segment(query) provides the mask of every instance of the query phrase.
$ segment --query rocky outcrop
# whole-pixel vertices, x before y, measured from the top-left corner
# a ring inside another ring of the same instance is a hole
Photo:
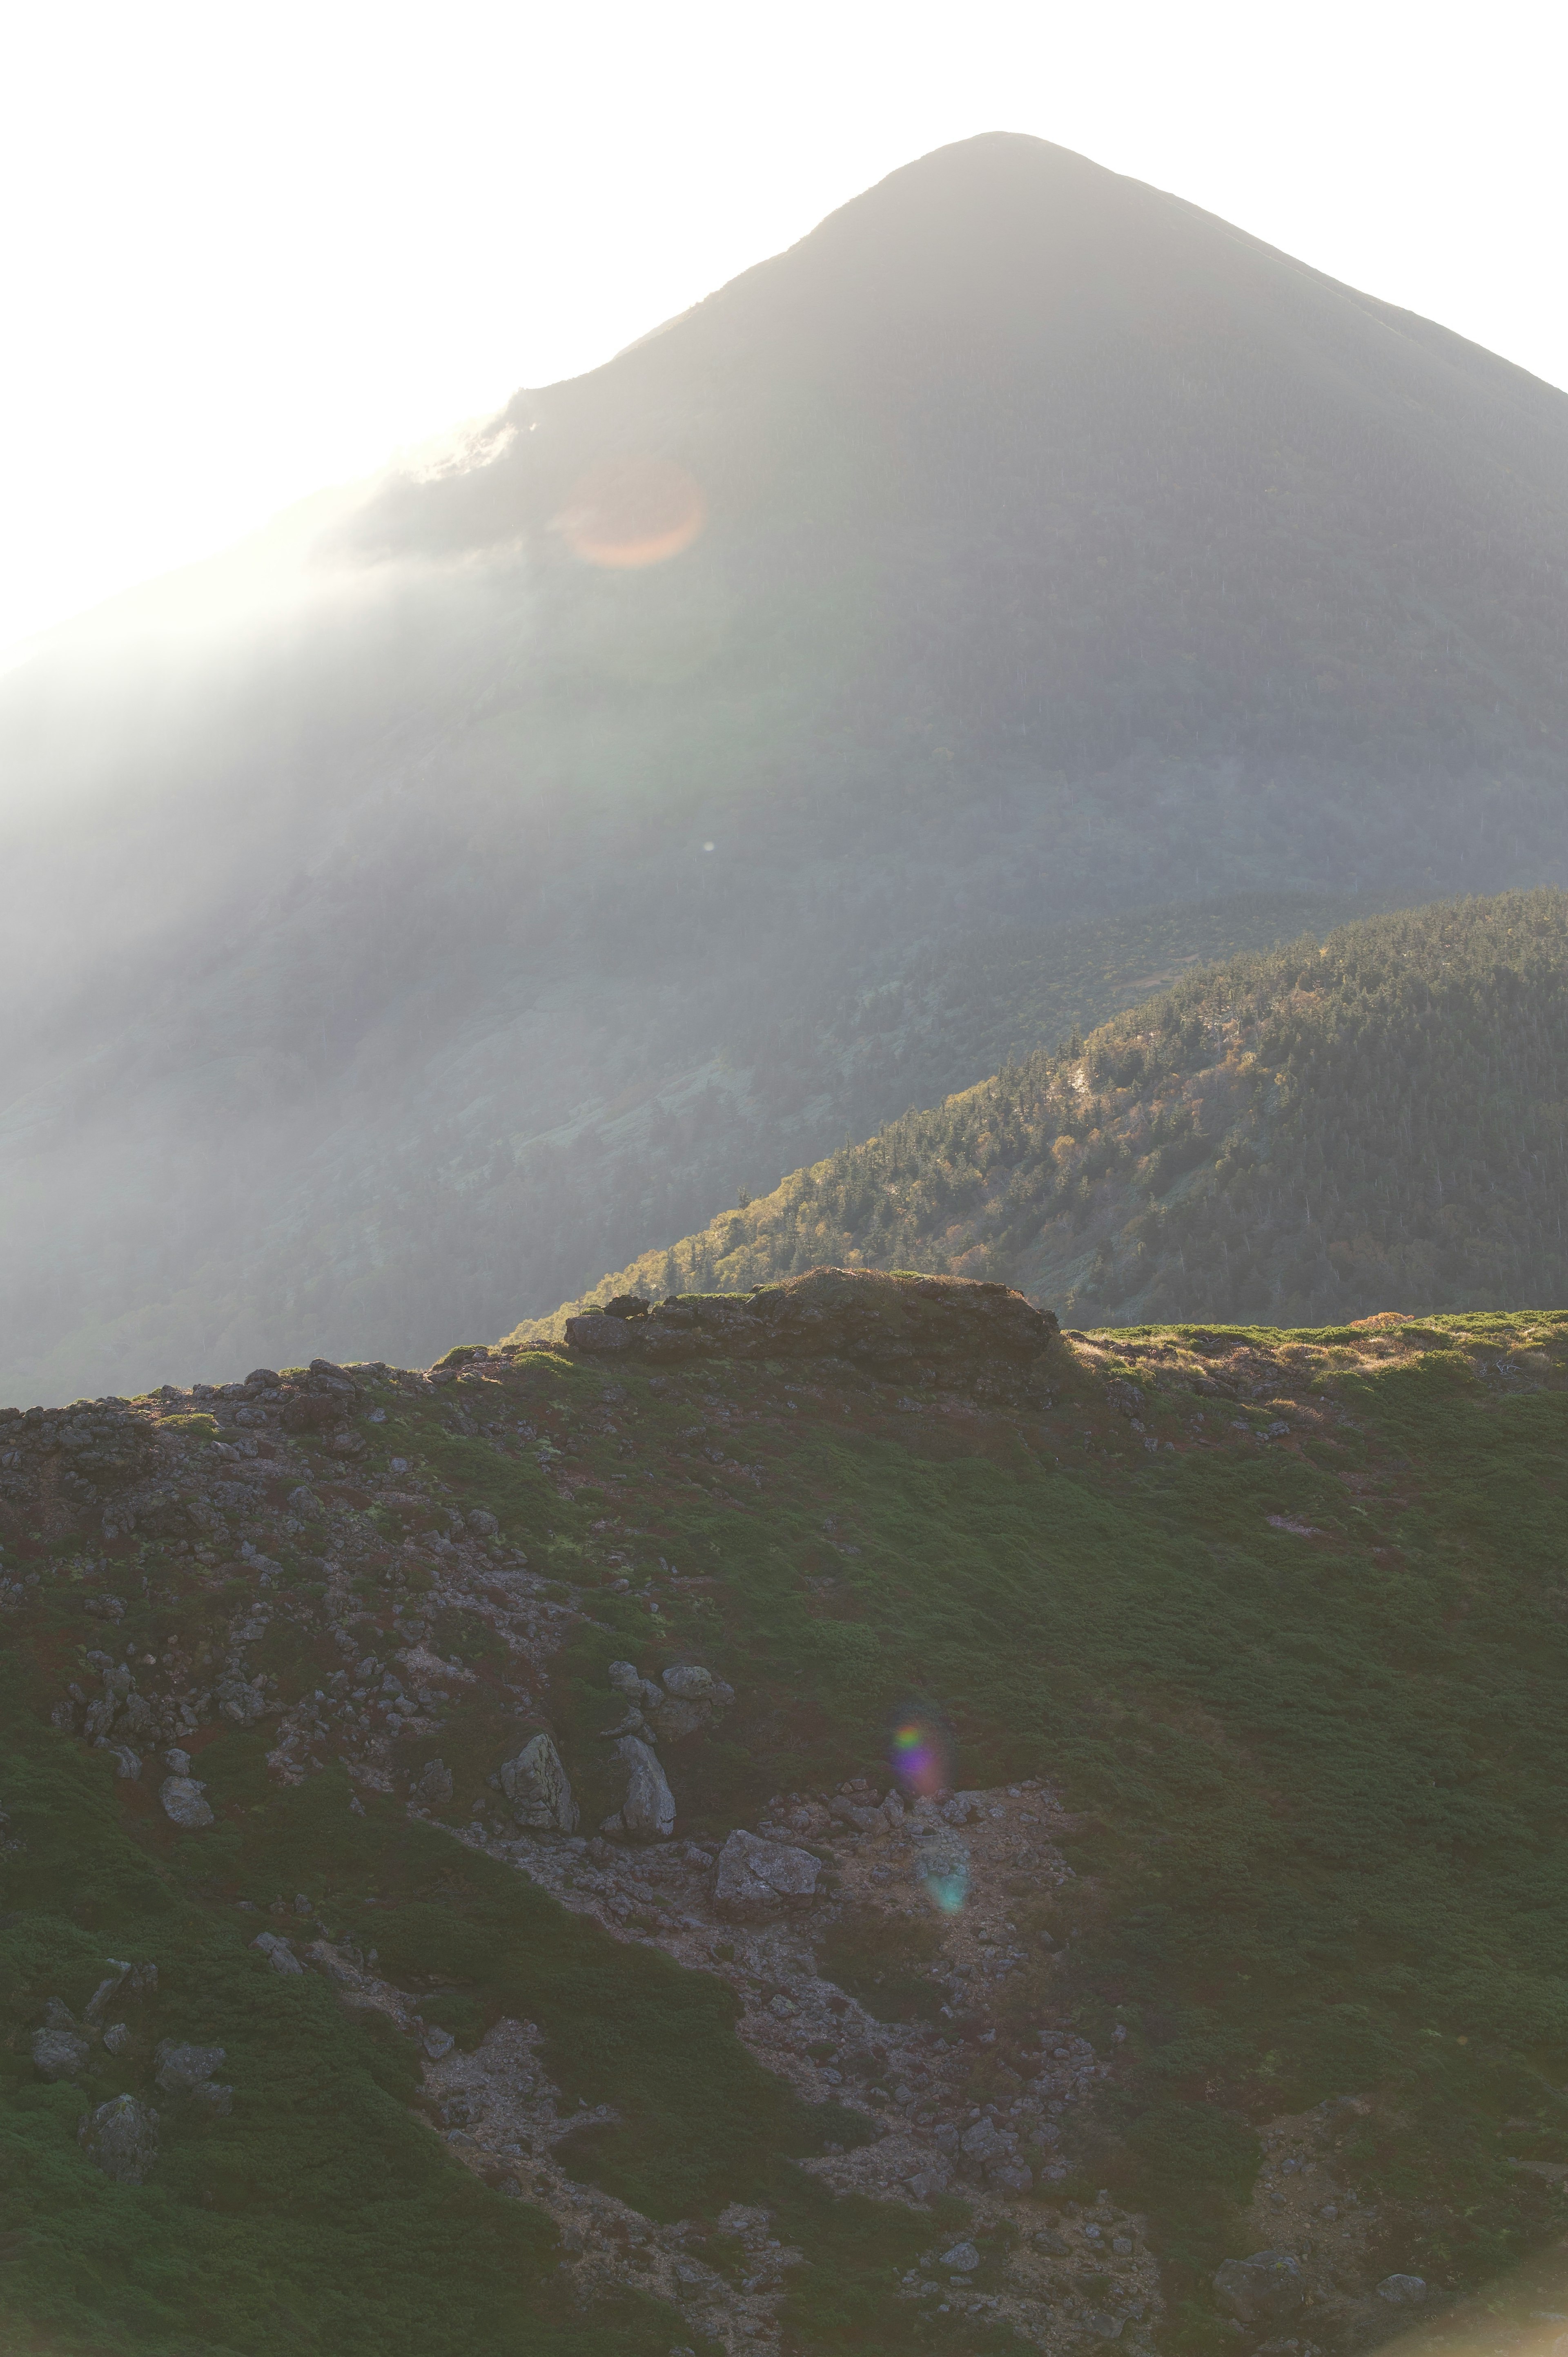
[[[713,1894],[715,1911],[737,1921],[764,1920],[810,1904],[816,1891],[821,1862],[812,1853],[793,1846],[764,1838],[745,1830],[736,1830],[726,1839],[714,1867]]]
[[[499,1781],[518,1824],[534,1831],[553,1831],[569,1835],[575,1831],[580,1815],[564,1764],[554,1742],[546,1732],[537,1733],[516,1757],[503,1764],[499,1772]]]
[[[736,1700],[733,1689],[703,1666],[693,1663],[672,1665],[662,1673],[662,1684],[642,1676],[633,1662],[618,1660],[608,1664],[607,1682],[624,1707],[613,1723],[599,1731],[614,1744],[614,1757],[627,1772],[626,1797],[620,1808],[604,1820],[600,1831],[614,1837],[664,1841],[674,1830],[676,1803],[654,1747],[658,1741],[677,1741],[714,1724]]]
[[[286,1383],[266,1370],[258,1370],[247,1380],[246,1388],[254,1392],[258,1399],[278,1400],[278,1420],[283,1429],[294,1433],[337,1429],[344,1426],[358,1405],[360,1394],[359,1383],[346,1369],[317,1358],[307,1371],[294,1372]]]
[[[195,2045],[165,2039],[156,2048],[156,2085],[166,2094],[187,2094],[211,2079],[225,2059],[224,2048]]]
[[[734,1703],[734,1688],[698,1664],[676,1665],[663,1671],[661,1684],[642,1677],[631,1662],[619,1661],[608,1664],[608,1684],[625,1700],[626,1711],[614,1726],[602,1730],[607,1736],[636,1736],[646,1742],[678,1740],[716,1722]]]
[[[656,1754],[647,1742],[635,1736],[623,1736],[615,1742],[614,1756],[627,1770],[627,1791],[620,1809],[604,1820],[602,1832],[642,1840],[667,1839],[673,1831],[675,1817],[674,1798]]]
[[[43,2078],[52,2081],[74,2078],[87,2066],[91,2050],[88,2041],[71,2029],[49,2027],[34,2031],[31,2042],[32,2061]]]
[[[963,1279],[825,1268],[743,1295],[673,1295],[644,1315],[593,1313],[568,1319],[564,1336],[569,1349],[625,1362],[655,1365],[714,1356],[757,1360],[825,1359],[849,1362],[885,1379],[942,1383],[990,1391],[1009,1391],[1037,1372],[1058,1332],[1057,1319],[1003,1285]]]
[[[279,1934],[267,1932],[257,1935],[250,1944],[263,1954],[274,1969],[282,1975],[295,1976],[303,1975],[305,1969],[289,1943]]]
[[[186,1829],[201,1829],[214,1823],[214,1813],[207,1799],[205,1783],[182,1773],[174,1773],[166,1778],[160,1787],[159,1799],[166,1813],[173,1823]]]
[[[88,2158],[108,2177],[123,2183],[142,2185],[157,2160],[159,2115],[132,2094],[123,2093],[82,2118],[78,2136]]]

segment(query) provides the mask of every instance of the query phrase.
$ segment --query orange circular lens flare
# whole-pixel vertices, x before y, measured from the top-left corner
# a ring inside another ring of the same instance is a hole
[[[628,457],[602,462],[581,479],[552,524],[580,560],[607,568],[635,569],[660,564],[682,553],[699,536],[706,520],[706,505],[702,490],[692,476],[673,460],[650,457]]]

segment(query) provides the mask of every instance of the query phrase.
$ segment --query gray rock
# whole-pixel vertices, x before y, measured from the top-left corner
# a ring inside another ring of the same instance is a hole
[[[166,1814],[177,1824],[192,1830],[214,1824],[214,1813],[205,1797],[206,1783],[181,1774],[172,1774],[164,1780],[159,1795]]]
[[[189,2093],[209,2078],[226,2059],[223,2048],[183,2043],[165,2039],[156,2048],[156,2085],[165,2093]]]
[[[989,2165],[986,2170],[986,2182],[993,2187],[1013,2191],[1029,2190],[1033,2184],[1033,2171],[1027,2164],[1010,2159]]]
[[[1405,2274],[1391,2274],[1376,2286],[1377,2296],[1392,2305],[1398,2306],[1421,2304],[1425,2298],[1427,2287],[1424,2279],[1417,2276]]]
[[[415,1782],[414,1791],[417,1797],[427,1805],[443,1805],[451,1802],[454,1795],[454,1781],[452,1772],[438,1756],[426,1764]]]
[[[734,1704],[734,1689],[700,1664],[675,1665],[662,1673],[663,1693],[650,1682],[642,1682],[649,1715],[660,1740],[677,1740],[714,1723]]]
[[[124,1985],[133,1969],[129,1962],[108,1958],[113,1972],[98,1986],[84,2009],[83,2022],[93,2023],[100,2021],[110,2001]]]
[[[131,2042],[132,2034],[128,2025],[122,2021],[112,2025],[104,2030],[102,2041],[105,2050],[117,2057],[127,2050]]]
[[[124,1781],[138,1781],[142,1772],[143,1760],[128,1745],[122,1743],[108,1743],[100,1738],[102,1747],[108,1750],[114,1760],[117,1778]]]
[[[725,1841],[714,1871],[714,1902],[717,1912],[736,1919],[764,1918],[782,1910],[808,1906],[816,1893],[820,1862],[811,1852],[736,1829]]]
[[[176,1775],[188,1776],[192,1763],[190,1753],[178,1747],[172,1747],[164,1753],[165,1765]]]
[[[312,1515],[319,1514],[323,1511],[321,1501],[316,1491],[308,1485],[301,1484],[289,1493],[287,1502],[290,1509],[295,1514]]]
[[[1305,2290],[1299,2263],[1288,2254],[1265,2249],[1243,2260],[1226,2261],[1217,2272],[1212,2280],[1223,2306],[1245,2326],[1288,2315],[1304,2304]]]
[[[662,1674],[662,1683],[668,1693],[682,1699],[700,1700],[711,1696],[717,1689],[733,1695],[733,1690],[715,1679],[710,1671],[699,1664],[684,1664],[669,1667]]]
[[[74,2030],[77,2027],[76,2018],[59,1997],[51,1996],[46,2002],[43,2009],[46,2026],[53,2029]]]
[[[36,2067],[44,2077],[51,2081],[59,2081],[75,2077],[87,2066],[91,2050],[89,2041],[71,2029],[58,2028],[45,2028],[34,2031],[31,2042],[32,2058]]]
[[[137,2186],[145,2181],[157,2158],[158,2114],[130,2094],[120,2094],[83,2117],[78,2136],[87,2158],[109,2178]]]
[[[600,1736],[607,1738],[633,1736],[650,1744],[657,1742],[656,1730],[639,1705],[633,1702],[614,1724],[599,1729]]]
[[[155,1738],[157,1731],[156,1717],[147,1697],[140,1694],[133,1694],[127,1702],[119,1724],[119,1731],[123,1737],[128,1734],[145,1742]]]
[[[973,2243],[965,2241],[955,2244],[940,2255],[938,2264],[955,2272],[972,2273],[978,2268],[980,2263],[978,2250]]]
[[[961,2139],[961,2148],[967,2157],[983,2164],[998,2161],[1011,2155],[1014,2140],[997,2129],[991,2118],[983,2115],[965,2131]]]
[[[209,2080],[199,2084],[190,2091],[192,2103],[199,2109],[214,2116],[227,2117],[231,2115],[233,2103],[233,2088]]]
[[[212,1691],[221,1714],[238,1727],[250,1727],[268,1713],[267,1691],[260,1678],[248,1679],[237,1673],[228,1671],[215,1682]]]
[[[467,1523],[469,1531],[478,1536],[492,1537],[499,1535],[499,1525],[495,1515],[485,1510],[477,1508],[469,1511],[467,1517]]]
[[[1101,2341],[1118,2339],[1122,2331],[1123,2319],[1102,2311],[1090,2310],[1083,2315],[1083,2322],[1086,2332]]]
[[[615,1758],[627,1769],[627,1791],[620,1810],[604,1821],[604,1832],[621,1833],[637,1839],[665,1839],[672,1833],[675,1821],[674,1798],[654,1750],[644,1741],[635,1736],[623,1736],[615,1742]]]
[[[286,1941],[275,1933],[264,1932],[256,1937],[251,1944],[264,1953],[274,1969],[284,1975],[302,1975],[306,1969]]]
[[[650,1680],[644,1679],[632,1663],[618,1661],[609,1664],[607,1675],[611,1688],[635,1706],[659,1706],[664,1698],[662,1688]]]
[[[441,2028],[433,2028],[426,2030],[423,2041],[425,2053],[433,2060],[439,2060],[451,2051],[455,2042],[452,2033]]]
[[[547,1732],[538,1732],[514,1759],[503,1764],[499,1771],[500,1785],[519,1824],[538,1831],[575,1832],[579,1820],[579,1811],[556,1746]]]

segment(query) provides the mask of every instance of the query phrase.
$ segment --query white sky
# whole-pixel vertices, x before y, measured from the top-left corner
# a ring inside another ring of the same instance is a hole
[[[318,486],[348,480],[530,384],[576,373],[800,234],[856,191],[931,147],[993,127],[1037,133],[1190,199],[1326,270],[1455,328],[1559,384],[1568,384],[1562,156],[1563,11],[1502,0],[1444,15],[1433,0],[1102,0],[1072,7],[1004,0],[794,0],[787,8],[736,0],[553,0],[549,6],[480,0],[272,0],[242,9],[231,0],[16,0],[0,32],[0,230],[7,354],[0,380],[0,646],[230,541]]]

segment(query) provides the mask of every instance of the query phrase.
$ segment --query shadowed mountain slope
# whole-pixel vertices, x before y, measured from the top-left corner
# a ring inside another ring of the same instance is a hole
[[[667,1251],[648,1253],[596,1288],[596,1297],[738,1288],[778,1281],[822,1262],[1003,1278],[1081,1324],[1208,1315],[1294,1324],[1388,1309],[1466,1309],[1568,1296],[1562,1208],[1568,1174],[1568,896],[1544,889],[1376,918],[1192,975],[1062,1051],[1039,1051],[986,1082],[805,1171]],[[559,1331],[564,1312],[521,1333]]]
[[[925,157],[597,371],[517,399],[459,460],[341,502],[293,597],[182,640],[154,598],[126,604],[113,648],[68,631],[0,685],[0,756],[12,792],[0,846],[5,1390],[20,1397],[134,1384],[194,1362],[217,1374],[304,1347],[423,1356],[451,1329],[541,1310],[649,1237],[693,1228],[734,1194],[989,1069],[942,1048],[942,1015],[998,931],[1049,935],[1067,921],[1283,892],[1375,904],[1559,877],[1568,631],[1568,400],[1503,361],[1295,263],[1194,208],[1039,141],[995,135]],[[860,1057],[856,1027],[923,981],[929,1054],[901,1024]],[[1177,957],[1223,947],[1200,928]]]

